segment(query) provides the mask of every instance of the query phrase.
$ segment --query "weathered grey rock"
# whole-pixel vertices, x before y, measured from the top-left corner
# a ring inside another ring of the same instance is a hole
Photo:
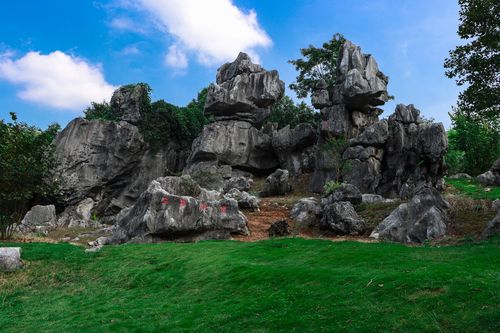
[[[74,205],[86,198],[91,198],[98,203],[94,208],[95,213],[103,218],[112,217],[122,209],[133,204],[135,200],[147,187],[150,181],[164,175],[179,171],[184,167],[186,155],[180,145],[173,142],[168,146],[155,153],[150,152],[147,145],[137,127],[125,121],[116,122],[100,120],[88,120],[77,118],[70,122],[67,126],[57,137],[55,141],[55,149],[58,166],[54,173],[54,180],[58,182],[60,186],[59,204],[65,207]]]
[[[354,138],[349,141],[349,146],[354,146],[359,145],[367,147],[383,147],[388,138],[388,124],[386,120],[382,120],[377,122],[372,125],[365,128],[361,133],[361,134]]]
[[[333,202],[347,201],[354,205],[359,205],[362,201],[362,195],[358,188],[351,184],[341,184],[338,188],[325,199],[325,203],[328,204],[335,203]]]
[[[180,196],[171,194],[162,187],[162,182],[154,180],[145,192],[143,192],[135,204],[118,222],[119,229],[115,233],[109,243],[119,243],[128,241],[141,242],[148,242],[158,240],[193,240],[210,237],[218,237],[222,234],[227,236],[231,233],[248,234],[245,217],[238,209],[238,202],[233,199],[224,199],[217,201],[203,201],[197,198],[186,196]]]
[[[294,220],[299,226],[304,227],[318,226],[321,218],[322,212],[321,206],[318,200],[313,197],[300,199],[297,203],[294,204],[290,213],[290,218]]]
[[[34,232],[43,232],[47,231],[51,228],[55,228],[57,225],[56,210],[54,205],[37,205],[32,207],[30,211],[27,212],[19,226],[19,230],[23,233]]]
[[[0,272],[13,272],[23,268],[24,265],[21,259],[21,253],[22,249],[19,247],[5,247],[0,249]]]
[[[422,187],[417,193],[408,203],[403,203],[397,208],[373,230],[370,237],[378,239],[382,239],[404,243],[408,243],[415,242],[420,243],[424,241],[445,235],[446,228],[448,203],[443,199],[441,195],[436,189],[429,187]]]
[[[498,158],[493,165],[490,170],[478,176],[477,177],[477,181],[483,185],[484,186],[500,186],[500,158]]]
[[[327,84],[325,80],[321,79],[318,83],[316,87],[316,89],[311,96],[311,104],[317,109],[321,109],[332,105],[327,88]]]
[[[286,219],[282,219],[273,223],[268,230],[268,233],[270,238],[279,237],[285,237],[290,235],[291,234],[289,225]]]
[[[188,165],[183,171],[184,174],[189,175],[202,187],[207,189],[214,190],[221,192],[224,188],[225,184],[232,176],[232,167],[229,165],[221,164],[217,161],[200,161],[193,164]]]
[[[224,192],[227,192],[234,188],[235,189],[237,189],[241,191],[249,191],[251,188],[253,184],[253,180],[244,176],[239,176],[235,177],[231,177],[229,180],[225,181]]]
[[[500,199],[497,199],[493,201],[492,204],[492,208],[496,211],[500,211]]]
[[[382,195],[372,194],[362,194],[362,203],[365,203],[370,204],[383,202],[385,203],[394,202],[397,200],[393,199],[387,199],[381,196]]]
[[[335,202],[325,206],[324,209],[323,216],[320,222],[320,227],[339,235],[358,235],[363,233],[365,228],[365,221],[360,217],[358,215],[354,209],[353,205],[349,202]]]
[[[175,176],[160,177],[155,180],[159,182],[162,188],[169,193],[180,196],[188,196],[197,197],[201,194],[201,189],[197,182],[188,175],[183,175],[179,177]]]
[[[259,205],[260,201],[257,197],[253,196],[248,193],[244,191],[241,191],[235,188],[232,188],[232,189],[225,194],[224,193],[224,198],[229,199],[233,199],[237,201],[238,203],[238,207],[241,209],[250,209],[254,211],[258,211],[259,209]]]
[[[494,235],[496,235],[500,234],[500,211],[498,211],[497,214],[494,219],[490,221],[482,232],[480,238],[482,239],[486,239]]]
[[[138,84],[134,85],[127,85],[121,87],[114,92],[110,102],[111,107],[117,115],[121,116],[121,120],[126,121],[133,124],[137,124],[141,115],[141,108],[143,107],[144,103],[148,101],[148,93],[146,86],[142,84]]]
[[[58,216],[58,220],[57,224],[59,227],[78,228],[93,228],[100,227],[101,225],[95,213],[93,215],[92,211],[96,203],[92,198],[87,198],[74,205],[68,207]]]
[[[255,65],[251,62],[250,57],[244,53],[240,53],[235,61],[224,65],[219,68],[217,76],[217,83],[209,86],[205,107],[205,114],[209,115],[213,115],[216,121],[231,120],[246,121],[256,125],[260,124],[270,115],[270,107],[284,95],[284,82],[279,79],[279,75],[276,70],[268,71],[264,70],[261,66]]]
[[[292,191],[292,187],[289,180],[289,171],[282,169],[277,169],[276,171],[267,177],[262,191],[260,194],[260,196],[264,197],[280,195],[284,195]]]
[[[265,134],[254,127],[250,123],[243,121],[220,121],[205,126],[202,133],[193,143],[192,152],[189,158],[189,165],[186,172],[195,164],[202,162],[206,162],[211,161],[232,166],[241,169],[260,173],[278,168],[279,164],[272,148],[271,140],[271,136]]]
[[[363,54],[360,48],[349,41],[345,41],[339,53],[339,62],[337,68],[337,82],[342,84],[342,94],[349,109],[367,112],[373,110],[376,106],[383,105],[388,99],[387,89],[388,79],[379,69],[375,59],[370,55]]]
[[[465,173],[459,173],[452,175],[447,178],[451,179],[472,179],[472,178],[469,174]]]
[[[272,141],[272,145],[280,163],[280,167],[289,171],[292,176],[296,176],[310,172],[314,169],[315,150],[314,146],[317,140],[317,130],[310,124],[302,123],[291,129],[287,126],[273,133]]]

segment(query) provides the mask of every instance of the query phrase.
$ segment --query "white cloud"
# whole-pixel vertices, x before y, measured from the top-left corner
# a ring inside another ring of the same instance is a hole
[[[117,17],[112,20],[109,24],[113,29],[119,30],[128,31],[140,34],[146,34],[147,30],[144,26],[141,25],[129,18],[125,17]]]
[[[73,110],[80,110],[89,105],[91,101],[98,101],[109,100],[115,88],[104,80],[102,70],[99,66],[93,65],[80,58],[66,54],[60,51],[56,51],[44,56],[38,52],[30,52],[16,60],[9,58],[0,59],[0,79],[22,86],[17,96],[24,100],[60,109]]]
[[[136,0],[140,8],[149,12],[166,33],[174,37],[175,41],[170,48],[166,58],[167,64],[176,68],[188,66],[187,54],[195,54],[198,62],[207,66],[218,64],[227,61],[234,60],[240,51],[245,51],[251,54],[258,60],[256,49],[270,47],[272,42],[269,36],[259,25],[255,11],[244,12],[233,4],[231,0],[213,0],[209,1],[191,0]]]

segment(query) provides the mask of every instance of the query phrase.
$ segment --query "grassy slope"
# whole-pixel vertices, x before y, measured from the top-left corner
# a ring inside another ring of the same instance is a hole
[[[453,187],[458,193],[465,194],[475,199],[486,199],[491,200],[500,199],[500,187],[492,186],[494,187],[484,187],[478,183],[474,180],[462,179],[446,179],[447,183],[453,186]]]
[[[446,247],[410,247],[387,243],[371,244],[295,239],[272,240],[252,243],[232,242],[204,242],[193,244],[126,245],[105,247],[100,253],[87,254],[80,248],[66,244],[22,244],[28,268],[20,272],[0,275],[0,332],[149,331],[195,330],[200,331],[299,331],[357,331],[362,332],[385,331],[413,332],[417,331],[484,332],[500,332],[500,242],[498,238],[489,242]]]

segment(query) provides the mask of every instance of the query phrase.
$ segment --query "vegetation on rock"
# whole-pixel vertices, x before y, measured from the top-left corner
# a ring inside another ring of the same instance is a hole
[[[310,106],[303,102],[298,103],[296,104],[289,96],[285,96],[272,106],[270,115],[266,123],[278,123],[278,130],[289,125],[291,129],[301,123],[309,123],[316,127],[318,126],[320,119],[320,114],[314,111]]]

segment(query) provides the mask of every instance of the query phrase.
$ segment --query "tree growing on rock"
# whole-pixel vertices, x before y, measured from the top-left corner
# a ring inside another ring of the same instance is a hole
[[[15,224],[19,223],[32,204],[34,199],[48,197],[56,193],[57,185],[47,181],[49,174],[55,167],[54,147],[52,143],[60,128],[59,124],[52,124],[45,131],[18,121],[15,113],[11,113],[12,122],[0,121],[0,239],[9,238],[14,230]]]
[[[278,130],[289,125],[291,129],[301,123],[309,123],[316,127],[320,120],[320,115],[304,102],[302,102],[295,104],[289,96],[285,96],[272,106],[270,115],[266,122],[271,123],[278,123]]]
[[[334,85],[336,78],[337,61],[340,49],[345,40],[343,34],[335,33],[330,41],[326,42],[319,48],[312,45],[306,48],[300,50],[303,57],[298,59],[289,61],[299,73],[294,83],[290,84],[289,88],[296,92],[298,98],[305,98],[313,92],[319,80],[324,79],[328,86]]]

